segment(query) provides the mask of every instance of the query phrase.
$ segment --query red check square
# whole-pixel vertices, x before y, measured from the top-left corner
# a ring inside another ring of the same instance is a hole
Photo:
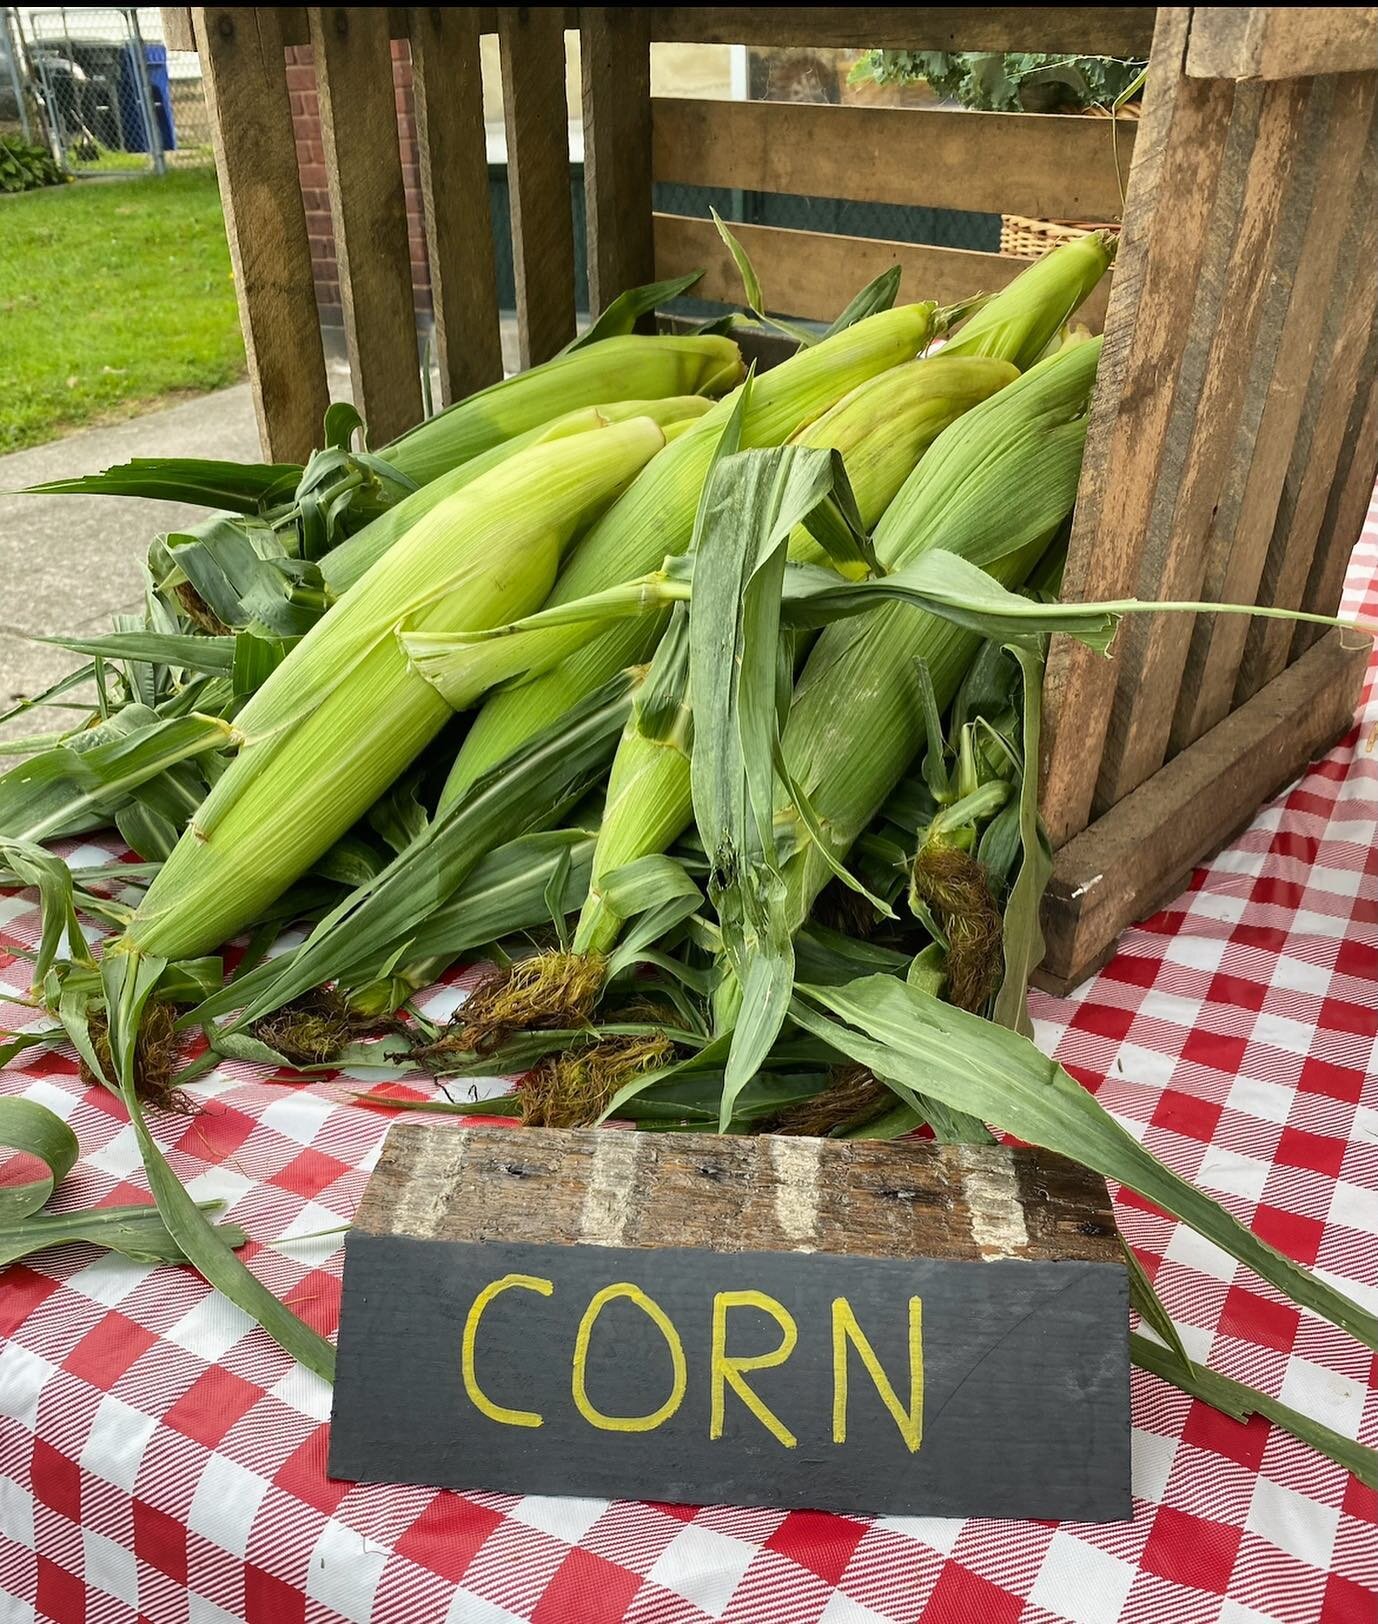
[[[217,1365],[209,1367],[167,1411],[164,1418],[165,1425],[213,1449],[245,1413],[264,1396],[264,1389]]]
[[[1231,1286],[1227,1295],[1218,1328],[1221,1334],[1233,1336],[1244,1342],[1259,1343],[1286,1353],[1293,1349],[1300,1320],[1300,1312],[1288,1305],[1274,1302],[1251,1291],[1247,1287],[1236,1284]]]
[[[20,1264],[14,1264],[4,1272],[3,1287],[0,1291],[0,1340],[8,1340],[23,1323],[59,1288],[60,1282],[48,1278]]]
[[[31,1473],[31,1489],[34,1501],[78,1524],[81,1516],[81,1472],[79,1466],[41,1439],[35,1439],[32,1452]]]
[[[158,1341],[157,1336],[113,1309],[74,1347],[65,1362],[64,1368],[94,1386],[109,1391],[140,1356]]]
[[[1275,1161],[1291,1166],[1308,1169],[1323,1174],[1332,1179],[1338,1177],[1346,1148],[1345,1142],[1340,1139],[1288,1126],[1283,1129],[1275,1155]]]
[[[148,1565],[178,1583],[185,1585],[187,1578],[187,1531],[183,1522],[144,1502],[134,1498],[132,1505],[134,1552],[139,1561]]]
[[[1209,1144],[1223,1111],[1223,1106],[1177,1090],[1170,1089],[1165,1091],[1153,1115],[1154,1125]]]
[[[40,1553],[37,1559],[37,1582],[36,1607],[39,1618],[58,1621],[62,1624],[85,1624],[87,1591],[82,1581]]]
[[[1325,1225],[1317,1220],[1298,1215],[1261,1203],[1256,1210],[1252,1227],[1259,1237],[1291,1258],[1309,1266],[1315,1264],[1324,1234]]]
[[[1271,1426],[1263,1417],[1256,1415],[1243,1424],[1200,1402],[1194,1402],[1190,1408],[1182,1435],[1184,1442],[1229,1459],[1252,1471],[1257,1471],[1262,1461],[1271,1433]]]
[[[796,1510],[788,1513],[783,1521],[765,1543],[766,1547],[784,1556],[834,1586],[839,1582],[867,1529],[864,1525],[842,1516],[806,1510]]]
[[[575,1547],[560,1566],[531,1614],[531,1624],[571,1624],[576,1619],[582,1624],[621,1624],[627,1609],[643,1584],[642,1577],[591,1552]]]
[[[244,1568],[244,1599],[246,1624],[305,1624],[306,1595],[293,1586],[249,1563]]]
[[[1141,1561],[1142,1570],[1173,1582],[1220,1595],[1226,1594],[1243,1530],[1193,1516],[1164,1505],[1157,1512]]]
[[[273,1176],[273,1183],[310,1200],[351,1170],[344,1163],[309,1147]]]
[[[433,1499],[396,1543],[396,1553],[454,1583],[461,1580],[478,1551],[504,1520],[501,1513],[477,1505],[456,1494],[442,1492]]]
[[[1023,1600],[955,1563],[949,1562],[944,1568],[919,1617],[923,1624],[953,1624],[957,1621],[980,1620],[982,1624],[1016,1624],[1024,1607]]]

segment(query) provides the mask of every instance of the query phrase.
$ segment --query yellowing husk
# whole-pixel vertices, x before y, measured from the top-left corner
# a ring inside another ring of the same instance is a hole
[[[245,741],[160,872],[127,930],[127,942],[144,952],[178,960],[213,950],[255,918],[339,838],[425,746],[451,714],[445,702],[411,670],[395,635],[400,628],[458,629],[496,624],[541,604],[570,543],[628,484],[664,443],[659,425],[643,418],[531,448],[467,487],[427,515],[319,622],[254,697],[236,723]]]
[[[585,627],[548,630],[488,645],[476,659],[476,693],[519,668],[534,674],[489,697],[472,726],[441,799],[447,806],[472,782],[617,671],[644,658],[659,636],[660,622],[624,621],[590,640]],[[736,403],[731,395],[675,441],[581,543],[557,580],[547,604],[566,603],[649,572],[689,546],[700,492],[718,439]],[[916,356],[934,336],[936,306],[925,302],[876,314],[800,353],[755,380],[741,436],[742,448],[777,446],[866,380]]]
[[[421,485],[508,439],[546,423],[560,414],[606,401],[659,398],[689,394],[719,395],[736,385],[744,373],[739,349],[733,340],[717,335],[664,336],[624,335],[601,340],[505,379],[437,414],[381,450],[387,462]]]
[[[701,395],[682,395],[659,399],[618,401],[573,410],[503,442],[430,481],[387,510],[327,554],[320,562],[321,573],[331,597],[337,599],[363,576],[403,534],[441,502],[528,447],[638,417],[649,417],[666,429],[687,425],[712,409],[713,400]]]

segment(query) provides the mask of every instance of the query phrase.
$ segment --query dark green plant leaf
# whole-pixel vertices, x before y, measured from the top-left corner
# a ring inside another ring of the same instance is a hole
[[[701,279],[703,274],[701,270],[676,278],[624,290],[609,303],[586,331],[568,343],[561,353],[568,353],[607,338],[632,333],[641,317],[651,314],[662,305],[685,293]]]
[[[138,458],[95,474],[43,483],[25,488],[27,493],[132,496],[187,503],[246,514],[264,513],[290,500],[303,470],[294,464],[246,464],[195,458]]]

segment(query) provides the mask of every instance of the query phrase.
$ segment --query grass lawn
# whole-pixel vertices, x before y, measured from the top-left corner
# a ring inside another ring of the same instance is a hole
[[[244,354],[215,174],[210,168],[173,171],[162,178],[81,182],[0,199],[0,453],[39,443],[85,423],[125,416],[171,392],[205,392],[235,382],[244,372]]]

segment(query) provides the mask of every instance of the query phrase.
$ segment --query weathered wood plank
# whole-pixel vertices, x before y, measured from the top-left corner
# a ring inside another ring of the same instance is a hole
[[[491,230],[477,9],[466,7],[416,8],[412,14],[411,42],[418,155],[432,290],[435,338],[443,404],[447,405],[502,378],[503,372],[495,262]]]
[[[1378,373],[1378,148],[1374,141],[1378,123],[1369,125],[1367,150],[1350,192],[1352,207],[1345,217],[1345,233],[1288,466],[1258,597],[1260,602],[1288,607],[1308,607],[1323,601],[1331,613],[1338,601],[1345,568],[1362,521],[1362,509],[1347,534],[1337,531],[1333,545],[1324,526],[1335,475],[1350,466],[1354,449],[1346,450],[1347,424],[1356,423],[1355,404]],[[1310,629],[1261,620],[1249,628],[1236,689],[1236,704],[1261,688],[1314,639]],[[1337,80],[1341,92],[1350,95],[1373,79]],[[1332,544],[1338,551],[1332,559],[1327,551]]]
[[[550,8],[499,8],[499,35],[508,155],[508,174],[521,367],[525,368],[551,358],[575,335],[574,257],[562,16]]]
[[[377,7],[308,8],[317,79],[322,136],[332,212],[345,329],[355,404],[365,419],[371,444],[381,446],[417,423],[423,414],[406,215],[387,19]]]
[[[1233,458],[1208,534],[1202,596],[1211,601],[1251,603],[1257,600],[1288,465],[1307,392],[1301,385],[1316,354],[1347,216],[1333,201],[1351,188],[1362,157],[1373,105],[1374,75],[1351,81],[1367,89],[1362,98],[1337,97],[1337,78],[1329,76],[1305,82],[1308,100],[1295,137],[1295,159],[1280,222],[1277,249],[1263,292],[1264,303]],[[1168,752],[1174,754],[1229,714],[1250,622],[1238,616],[1202,617],[1193,623]]]
[[[1080,488],[1064,578],[1064,596],[1085,601],[1133,595],[1151,527],[1164,524],[1152,501],[1161,453],[1173,415],[1174,389],[1188,335],[1180,313],[1192,309],[1215,198],[1216,180],[1233,98],[1231,87],[1182,78],[1179,70],[1186,37],[1187,9],[1165,7],[1161,15],[1127,195],[1126,213],[1106,320],[1105,344],[1090,419]],[[1054,846],[1087,827],[1116,686],[1117,665],[1067,638],[1056,638],[1050,652],[1044,705],[1043,812]]]
[[[1064,994],[1112,957],[1121,931],[1177,896],[1194,866],[1210,857],[1251,820],[1257,808],[1289,783],[1350,727],[1369,649],[1344,648],[1341,632],[1330,632],[1301,659],[1059,850],[1042,911],[1046,953],[1035,982],[1048,990]]]
[[[1128,1516],[1127,1276],[1103,1182],[1075,1165],[1032,1149],[592,1130],[457,1130],[403,1123],[391,1131],[347,1245],[329,1471],[336,1476],[514,1490],[949,1515]],[[723,1391],[727,1351],[768,1350],[743,1364],[760,1386]],[[846,1328],[864,1334],[869,1360]]]
[[[649,35],[644,7],[589,7],[580,9],[585,191],[590,312],[597,315],[622,291],[654,279]]]
[[[856,7],[649,7],[652,39],[676,42],[885,48],[944,51],[1036,51],[1147,57],[1152,39],[1156,9],[1128,7],[1100,8],[942,8],[925,6],[884,8]]]
[[[772,313],[830,322],[865,283],[896,263],[902,267],[900,298],[954,301],[1001,288],[1027,267],[1027,261],[1011,256],[735,223],[730,227],[745,248],[758,273]],[[668,278],[701,268],[706,273],[695,289],[695,297],[739,305],[743,295],[739,274],[711,221],[659,213],[654,217],[656,277]],[[1104,293],[1099,290],[1085,306],[1082,319],[1097,329],[1104,317]]]
[[[1185,70],[1189,75],[1247,80],[1264,80],[1366,71],[1378,68],[1378,7],[1228,7],[1193,7]]]
[[[192,17],[192,8],[174,7],[160,7],[164,42],[169,50],[197,50]]]
[[[1266,384],[1266,369],[1253,366],[1255,345],[1276,340],[1264,330],[1283,211],[1297,154],[1298,125],[1305,106],[1305,82],[1292,80],[1262,86],[1240,85],[1222,160],[1202,273],[1186,327],[1186,346],[1178,375],[1172,422],[1160,451],[1152,501],[1167,523],[1152,531],[1140,567],[1140,596],[1175,600],[1200,598],[1213,527],[1219,521],[1226,536],[1237,512],[1239,492],[1231,487],[1232,470],[1244,459],[1238,444],[1242,423]],[[1188,616],[1139,617],[1119,642],[1119,687],[1111,715],[1097,788],[1097,806],[1102,810],[1116,803],[1158,769],[1166,758],[1192,626]]]
[[[686,184],[1023,215],[1037,218],[1108,223],[1119,220],[1138,121],[1051,115],[989,113],[962,115],[943,110],[658,98],[652,101],[655,179]]]
[[[271,11],[258,16],[235,7],[193,9],[194,36],[199,50],[252,393],[264,456],[271,461],[305,461],[322,440],[322,419],[329,403],[309,246],[297,165],[283,49]]]

